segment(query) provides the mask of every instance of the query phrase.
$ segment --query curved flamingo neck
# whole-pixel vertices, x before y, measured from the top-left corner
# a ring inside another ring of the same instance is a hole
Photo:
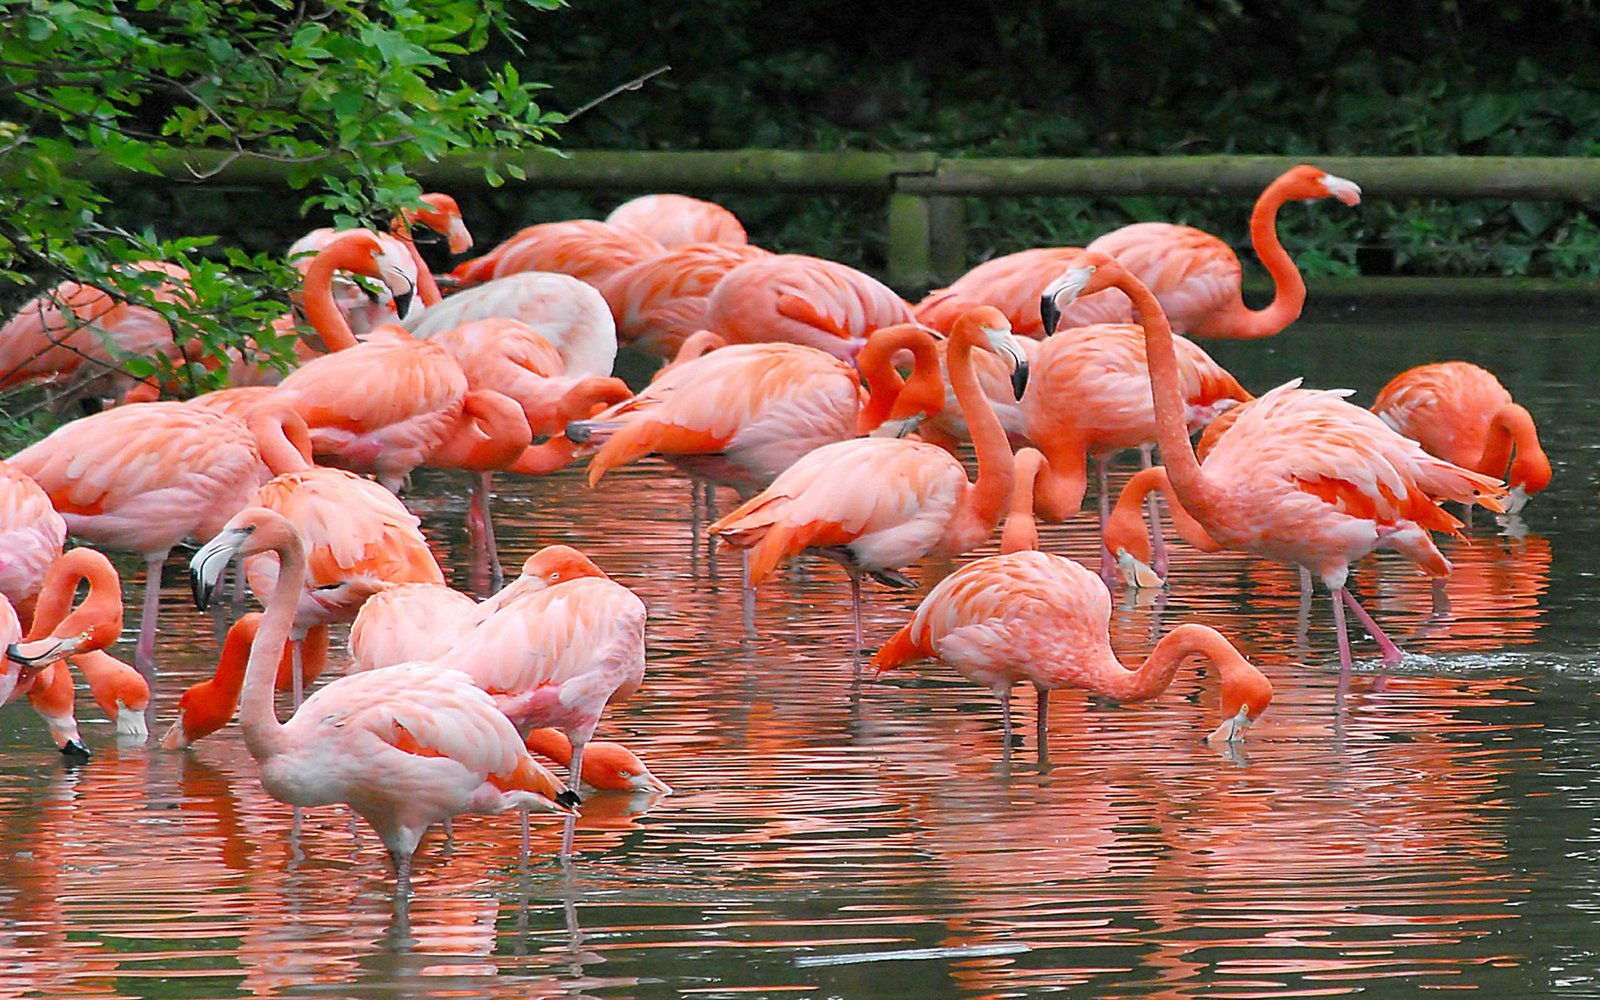
[[[257,536],[269,531],[270,549],[277,552],[280,564],[277,579],[266,603],[246,665],[240,702],[239,720],[246,744],[253,758],[261,763],[292,748],[275,713],[274,684],[284,644],[290,639],[298,603],[306,579],[306,559],[304,545],[288,522],[280,521],[259,526]]]
[[[263,462],[275,476],[306,471],[314,467],[310,434],[305,420],[292,410],[273,411],[264,409],[251,413],[247,423],[256,440]]]
[[[1034,507],[1034,488],[1042,469],[1048,469],[1048,463],[1043,454],[1035,448],[1024,448],[1014,455],[1014,477],[1010,505],[1002,532],[1001,550],[1003,554],[1038,549],[1038,535]]]
[[[120,579],[114,567],[104,555],[94,549],[79,547],[63,553],[49,568],[35,605],[33,619],[26,639],[33,641],[58,633],[64,636],[89,632],[93,637],[77,651],[111,646],[120,634],[123,622],[123,608]],[[72,604],[79,581],[88,581],[89,589],[82,603],[73,611]]]
[[[525,744],[528,750],[561,765],[571,765],[572,747],[566,736],[555,728],[539,728],[530,731],[525,739]]]
[[[442,301],[442,293],[430,268],[417,247],[406,217],[402,215],[395,218],[391,227],[393,234],[403,242],[416,270],[416,296],[424,306],[433,306]],[[418,221],[423,221],[419,214]]]
[[[1137,701],[1150,699],[1163,693],[1170,685],[1180,665],[1190,655],[1200,655],[1221,666],[1239,658],[1239,654],[1220,634],[1205,626],[1186,624],[1177,627],[1163,637],[1143,664],[1132,671],[1118,664],[1114,670],[1102,669],[1097,679],[1099,692],[1121,701]]]
[[[1220,551],[1220,547],[1182,505],[1173,491],[1166,469],[1160,465],[1138,472],[1125,486],[1108,520],[1105,531],[1105,545],[1114,556],[1124,551],[1143,563],[1151,563],[1151,544],[1144,518],[1144,502],[1149,493],[1159,490],[1167,496],[1175,529],[1186,542],[1199,550],[1209,552]]]
[[[1307,293],[1303,278],[1279,239],[1276,228],[1277,214],[1282,205],[1291,198],[1289,181],[1281,178],[1262,191],[1253,209],[1250,222],[1252,247],[1273,280],[1274,296],[1271,302],[1261,310],[1250,310],[1240,297],[1225,310],[1197,326],[1192,332],[1202,336],[1241,338],[1260,338],[1277,334],[1298,318],[1303,310]]]
[[[330,351],[346,350],[358,343],[346,319],[335,303],[332,286],[334,272],[349,264],[344,254],[336,251],[337,244],[333,244],[314,257],[305,274],[302,293],[302,308],[308,321],[318,333]]]
[[[243,689],[250,651],[256,636],[259,617],[252,615],[237,620],[226,635],[217,666],[212,678],[195,684],[185,692],[180,702],[185,738],[191,742],[200,739],[224,725],[233,715]]]
[[[556,406],[556,415],[559,426],[564,427],[568,423],[589,418],[599,409],[617,404],[631,398],[633,394],[625,382],[618,378],[610,376],[590,376],[577,381],[562,397]]]
[[[443,443],[428,456],[428,464],[477,471],[491,471],[511,465],[532,442],[532,434],[526,417],[519,403],[500,393],[492,390],[472,390],[466,394],[458,424]]]
[[[1485,448],[1476,471],[1498,478],[1507,477],[1510,486],[1522,486],[1531,494],[1547,486],[1552,474],[1550,464],[1539,442],[1535,424],[1529,412],[1519,404],[1512,403],[1503,407],[1492,416]],[[1511,460],[1515,450],[1515,461]]]
[[[978,381],[972,360],[972,353],[985,335],[980,324],[967,315],[956,324],[947,349],[947,360],[951,385],[962,414],[966,421],[977,458],[978,476],[966,492],[937,550],[951,554],[964,552],[981,543],[992,533],[1010,497],[1014,479],[1013,456],[1007,435]]]
[[[868,434],[890,419],[906,419],[918,412],[931,416],[942,410],[945,399],[943,378],[940,369],[936,342],[930,332],[914,325],[899,324],[874,331],[857,357],[857,365],[868,386],[868,401],[858,414],[856,434]],[[903,379],[893,364],[893,357],[901,350],[909,351],[914,359],[910,379]]]
[[[1145,334],[1148,371],[1151,383],[1157,428],[1157,440],[1170,482],[1182,505],[1204,525],[1217,508],[1215,489],[1203,472],[1190,440],[1174,338],[1167,317],[1150,290],[1111,258],[1096,254],[1094,264],[1107,272],[1110,284],[1129,296]]]

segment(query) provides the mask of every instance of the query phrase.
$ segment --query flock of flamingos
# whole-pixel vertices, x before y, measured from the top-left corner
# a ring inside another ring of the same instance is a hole
[[[1160,694],[1189,657],[1219,673],[1222,717],[1210,739],[1235,743],[1272,700],[1272,684],[1218,631],[1193,623],[1172,628],[1137,669],[1122,666],[1107,640],[1112,588],[1162,586],[1167,518],[1187,543],[1295,564],[1330,593],[1342,670],[1351,668],[1348,610],[1392,663],[1401,653],[1345,587],[1350,564],[1380,547],[1401,552],[1442,588],[1452,570],[1431,536],[1463,527],[1442,502],[1513,512],[1551,479],[1532,420],[1489,371],[1461,361],[1425,365],[1396,376],[1369,410],[1297,381],[1254,397],[1188,337],[1264,338],[1299,317],[1307,290],[1275,230],[1286,200],[1360,201],[1358,186],[1310,166],[1294,166],[1260,194],[1249,231],[1276,293],[1260,311],[1243,304],[1239,259],[1219,238],[1189,227],[1150,222],[1123,227],[1080,247],[1035,248],[988,261],[913,306],[877,280],[837,262],[758,249],[726,208],[676,194],[630,200],[605,219],[537,224],[435,279],[412,241],[412,226],[438,231],[458,254],[472,243],[454,200],[435,194],[385,232],[317,230],[289,249],[305,279],[280,333],[298,330],[299,365],[283,377],[241,355],[229,372],[233,387],[185,401],[158,401],[166,386],[119,375],[118,361],[155,352],[186,362],[161,316],[86,285],[64,283],[27,304],[0,331],[0,388],[46,380],[116,399],[0,463],[0,704],[28,697],[64,754],[88,757],[74,718],[73,664],[120,733],[143,737],[155,668],[161,569],[173,548],[192,538],[194,598],[203,607],[231,582],[236,610],[247,587],[265,607],[232,622],[214,677],[185,691],[162,746],[181,749],[237,720],[267,793],[295,807],[343,803],[377,830],[404,888],[424,831],[460,813],[521,811],[526,852],[528,811],[567,813],[566,851],[581,790],[670,791],[624,746],[592,740],[604,709],[639,687],[646,667],[646,606],[581,552],[561,544],[538,550],[504,587],[490,511],[494,472],[541,475],[587,459],[591,487],[613,468],[657,455],[690,476],[710,535],[743,552],[745,594],[805,551],[836,561],[849,577],[856,619],[851,656],[862,653],[861,581],[915,587],[901,571],[929,555],[956,556],[984,544],[1004,519],[1001,554],[973,560],[941,580],[869,662],[875,673],[934,657],[998,695],[1009,753],[1013,686],[1033,683],[1042,744],[1050,691],[1070,686],[1133,702]],[[451,588],[399,493],[416,466],[465,469],[474,480],[468,524],[500,588],[482,601]],[[1038,549],[1035,521],[1073,518],[1084,504],[1092,458],[1104,545],[1095,569]],[[147,573],[133,667],[106,653],[123,629],[120,579],[94,546],[142,554]],[[610,373],[620,344],[668,361],[639,393]],[[348,673],[307,693],[327,663],[330,625],[350,625]],[[1115,499],[1107,491],[1107,461],[1138,448],[1144,468]],[[154,262],[167,301],[182,302],[185,273]],[[715,518],[715,486],[732,487],[743,503]],[[297,707],[279,722],[278,690]],[[569,767],[565,784],[540,760]],[[977,476],[959,458],[970,441]]]

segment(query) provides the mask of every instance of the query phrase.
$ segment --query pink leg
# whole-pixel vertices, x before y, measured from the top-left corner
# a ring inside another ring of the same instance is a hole
[[[1042,688],[1037,688],[1037,699],[1036,744],[1041,758],[1046,755],[1048,742],[1048,725],[1047,721],[1049,698],[1049,690]]]
[[[304,699],[303,652],[303,639],[296,638],[291,640],[291,677],[293,705],[297,712]]]
[[[1117,575],[1115,559],[1104,543],[1105,533],[1110,514],[1110,501],[1108,489],[1108,460],[1103,457],[1095,458],[1100,526],[1100,576],[1110,589],[1115,590]]]
[[[1012,746],[1012,736],[1013,732],[1010,707],[1011,697],[1010,689],[1006,688],[998,693],[1002,709],[1002,717],[1003,731],[1002,748],[1003,760],[1009,760]]]
[[[494,590],[498,590],[504,585],[504,573],[498,554],[492,521],[491,502],[492,472],[481,472],[476,475],[474,487],[474,499],[480,508],[484,542],[491,576],[491,585]]]
[[[853,617],[853,635],[852,658],[859,661],[859,655],[864,643],[862,615],[861,583],[859,570],[847,570],[850,579]]]
[[[1146,500],[1153,559],[1152,570],[1165,581],[1168,574],[1170,558],[1165,542],[1161,507],[1162,495],[1157,491],[1149,494]],[[1150,469],[1153,465],[1152,456],[1153,446],[1145,445],[1140,447],[1141,469]]]
[[[1343,588],[1338,588],[1332,592],[1334,616],[1340,655],[1341,673],[1341,686],[1346,682],[1352,666],[1352,659],[1345,621],[1344,608],[1341,596],[1344,592]]]
[[[140,621],[140,632],[135,649],[135,666],[147,681],[153,681],[155,672],[154,647],[160,597],[161,571],[169,551],[163,549],[160,553],[149,553],[146,558],[146,587]]]
[[[1351,593],[1346,589],[1341,589],[1342,600],[1347,603],[1358,619],[1371,635],[1382,651],[1382,662],[1390,665],[1401,662],[1402,652],[1388,637],[1372,618],[1359,604]]]

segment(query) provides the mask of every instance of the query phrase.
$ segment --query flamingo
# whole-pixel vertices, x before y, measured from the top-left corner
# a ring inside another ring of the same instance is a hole
[[[260,412],[253,416],[251,426],[275,475],[249,498],[248,506],[269,509],[293,523],[306,550],[305,586],[297,604],[292,637],[297,665],[301,662],[303,639],[315,627],[353,621],[363,603],[387,583],[443,583],[445,577],[420,530],[420,521],[385,487],[344,470],[312,466],[290,439],[304,437],[296,416]],[[246,572],[253,591],[262,599],[275,589],[280,570],[269,554],[246,561]],[[298,665],[292,674],[295,704],[300,704],[305,671]]]
[[[1376,437],[1356,422],[1313,419],[1274,422],[1267,417],[1291,387],[1281,387],[1252,404],[1219,439],[1202,467],[1189,440],[1172,331],[1154,295],[1116,259],[1086,251],[1079,266],[1069,271],[1065,291],[1070,295],[1117,286],[1130,296],[1144,328],[1160,450],[1177,499],[1212,539],[1225,546],[1304,566],[1321,579],[1332,595],[1343,677],[1352,665],[1343,609],[1346,604],[1380,643],[1386,663],[1398,661],[1400,652],[1345,588],[1350,563],[1397,536],[1425,537],[1428,527],[1453,530],[1460,525],[1431,500],[1427,492],[1497,508],[1504,489],[1494,480],[1435,459],[1415,447],[1410,455],[1394,450],[1394,442],[1406,442],[1372,417],[1388,438]]]
[[[446,237],[451,253],[462,253],[471,248],[473,241],[454,199],[445,194],[427,193],[420,197],[426,208],[404,210],[391,225],[392,234],[363,229],[335,229],[326,227],[313,230],[292,243],[287,253],[290,263],[304,271],[321,251],[338,239],[352,232],[367,233],[378,243],[378,258],[384,267],[399,279],[403,290],[415,289],[415,300],[407,305],[431,306],[441,301],[442,296],[430,269],[417,249],[410,230],[411,223],[419,223]],[[340,280],[336,297],[341,310],[356,332],[363,334],[379,324],[395,321],[409,314],[410,308],[402,309],[393,299],[375,303],[356,285]]]
[[[591,741],[585,746],[580,788],[585,790],[671,794],[671,786],[653,774],[634,752],[619,743],[607,741]],[[558,764],[570,766],[573,750],[572,742],[558,729],[548,727],[531,730],[524,741],[530,751]]]
[[[452,278],[463,288],[522,272],[546,272],[567,274],[592,285],[600,283],[606,276],[639,261],[660,254],[664,248],[659,242],[635,228],[588,219],[579,219],[538,224],[522,229],[485,255],[464,262],[452,272]]]
[[[115,374],[126,358],[163,355],[176,362],[182,358],[165,317],[157,310],[124,302],[113,292],[76,281],[65,281],[27,302],[0,329],[0,390],[35,381],[73,376],[88,361],[90,371]],[[179,266],[157,261],[139,261],[126,266],[131,271],[163,276],[153,290],[154,298],[167,304],[182,301],[189,273]]]
[[[717,243],[732,245],[747,245],[748,238],[745,228],[732,212],[716,203],[679,194],[644,194],[617,206],[604,221],[610,225],[627,227],[654,239],[663,247],[668,249],[686,244]]]
[[[28,475],[4,462],[0,462],[0,594],[8,599],[24,622],[31,621],[34,603],[51,566],[61,555],[67,531],[65,521],[52,505],[49,495]]]
[[[190,686],[180,695],[177,718],[160,741],[163,749],[176,750],[187,748],[232,721],[237,708],[251,646],[259,630],[262,613],[253,611],[241,616],[231,624],[225,636],[213,676]],[[315,630],[302,641],[302,650],[298,655],[293,652],[293,638],[282,649],[274,688],[278,691],[293,690],[295,673],[303,674],[307,683],[319,676],[326,664],[328,629],[324,626]]]
[[[964,312],[978,305],[991,305],[1001,310],[1011,323],[1015,335],[1039,340],[1063,329],[1099,323],[1124,323],[1132,320],[1132,310],[1125,297],[1114,290],[1078,300],[1066,311],[1052,317],[1042,317],[1038,310],[1039,290],[1058,277],[1082,249],[1077,247],[1033,248],[998,257],[977,265],[946,288],[929,292],[913,309],[917,321],[946,334]]]
[[[1550,463],[1539,443],[1536,426],[1528,410],[1513,401],[1511,395],[1490,371],[1468,362],[1458,361],[1416,366],[1394,377],[1380,392],[1371,410],[1398,432],[1419,442],[1429,454],[1489,476],[1505,478],[1511,489],[1505,505],[1508,514],[1517,514],[1532,495],[1545,489],[1552,476]]]
[[[0,704],[25,694],[45,721],[63,755],[84,759],[90,755],[80,738],[74,712],[74,693],[68,665],[79,666],[97,703],[114,722],[117,733],[142,739],[148,734],[144,713],[151,697],[148,683],[137,671],[103,651],[117,641],[124,621],[119,576],[109,560],[95,549],[80,547],[61,554],[50,567],[38,596],[32,624],[24,641],[9,645],[5,656],[23,667],[14,690],[0,698]],[[86,597],[76,608],[71,606],[79,583],[88,582]]]
[[[943,405],[943,390],[932,354],[932,338],[923,334],[925,358],[917,390],[906,394],[888,362],[901,341],[862,359],[879,388],[871,397],[863,393],[857,369],[822,350],[795,344],[734,344],[674,367],[636,395],[567,430],[569,436],[585,441],[603,440],[589,466],[589,483],[596,486],[608,471],[654,453],[667,457],[695,477],[730,487],[748,498],[801,457],[824,445],[856,437],[865,410],[877,415],[865,431],[888,419],[892,391],[934,407]],[[895,337],[895,327],[881,331]]]
[[[710,294],[727,273],[745,262],[771,256],[770,252],[747,244],[715,243],[692,243],[673,247],[613,273],[598,285],[612,312],[619,342],[658,357],[673,358],[685,340],[705,327]]]
[[[1117,451],[1138,447],[1146,466],[1158,432],[1150,393],[1143,330],[1130,324],[1098,324],[1055,333],[1041,344],[1030,372],[1030,386],[1020,402],[1026,438],[1042,450],[1050,463],[1040,484],[1039,513],[1048,520],[1060,521],[1079,513],[1087,485],[1086,455],[1094,458],[1102,534],[1109,516],[1108,464]],[[1178,339],[1174,345],[1178,355],[1186,424],[1193,431],[1210,421],[1219,411],[1251,397],[1236,380],[1193,342]],[[1102,546],[1102,576],[1109,580],[1114,572],[1111,553]]]
[[[388,584],[364,603],[352,623],[349,636],[350,672],[369,670],[411,660],[431,660],[444,653],[467,631],[478,623],[480,604],[470,596],[439,582]]]
[[[403,324],[414,336],[427,339],[471,321],[501,317],[519,320],[555,347],[561,358],[568,377],[602,377],[611,375],[617,351],[616,323],[603,296],[592,286],[570,275],[540,272],[515,273],[454,294],[437,305],[420,311]]]
[[[1307,288],[1276,233],[1277,211],[1288,200],[1309,200],[1333,197],[1351,207],[1360,203],[1360,186],[1306,164],[1291,168],[1267,186],[1257,200],[1250,221],[1251,243],[1274,281],[1274,299],[1262,310],[1250,310],[1242,299],[1242,267],[1235,253],[1217,237],[1191,227],[1160,223],[1138,223],[1122,227],[1093,240],[1085,249],[1115,257],[1155,295],[1175,329],[1194,336],[1226,338],[1260,338],[1277,334],[1298,318],[1304,304]]]
[[[155,636],[159,606],[161,568],[171,548],[187,537],[211,538],[269,476],[251,431],[237,418],[176,402],[136,403],[72,421],[7,460],[15,469],[33,478],[50,498],[72,535],[100,547],[140,553],[144,558],[147,577],[134,664],[147,678],[153,676]]]
[[[912,619],[878,650],[870,663],[876,674],[923,658],[938,657],[963,676],[994,691],[1002,707],[1003,754],[1012,746],[1011,689],[1019,682],[1032,682],[1037,692],[1036,740],[1041,756],[1046,751],[1049,692],[1064,687],[1082,688],[1124,702],[1155,698],[1169,687],[1180,665],[1191,655],[1207,658],[1221,676],[1223,721],[1207,738],[1236,744],[1272,700],[1272,684],[1217,631],[1198,624],[1182,624],[1164,636],[1142,666],[1131,670],[1119,663],[1109,641],[1110,597],[1099,577],[1071,559],[1038,551],[1031,506],[1033,478],[1048,462],[1037,450],[1024,449],[1016,456],[1017,480],[1003,536],[1002,553],[970,562],[941,581],[921,602]]]
[[[810,548],[841,563],[851,580],[856,650],[861,648],[860,578],[865,573],[892,584],[909,585],[898,569],[931,553],[957,554],[978,545],[992,533],[1012,488],[1012,455],[1006,436],[973,371],[972,352],[979,349],[1009,355],[1015,365],[1018,395],[1026,381],[1026,362],[1003,314],[991,306],[971,310],[955,323],[948,350],[951,381],[974,440],[979,472],[977,482],[969,482],[964,466],[944,450],[926,443],[892,438],[864,438],[828,444],[800,458],[759,494],[706,529],[737,548],[749,550],[749,583],[754,586],[767,578],[781,561]]]
[[[732,344],[779,341],[814,346],[846,361],[856,355],[874,329],[913,321],[910,307],[893,291],[875,279],[841,263],[803,255],[771,255],[746,262],[730,270],[712,290],[707,305],[706,326]]]
[[[434,663],[414,662],[342,677],[320,689],[284,724],[275,716],[270,679],[292,627],[306,569],[305,547],[290,521],[265,508],[248,508],[237,515],[190,560],[197,603],[204,606],[234,556],[276,552],[281,569],[249,653],[238,714],[248,750],[258,763],[263,787],[274,799],[299,807],[344,803],[373,826],[395,865],[397,893],[408,893],[412,858],[423,835],[432,824],[465,812],[493,813],[537,809],[572,815],[578,798],[531,756],[513,726],[466,674]]]

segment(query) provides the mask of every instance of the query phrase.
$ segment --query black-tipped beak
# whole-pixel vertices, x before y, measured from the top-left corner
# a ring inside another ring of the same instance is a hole
[[[1011,383],[1015,398],[1020,401],[1024,394],[1028,383],[1029,373],[1029,364],[1027,358],[1013,355],[1014,366],[1011,376]]]
[[[414,290],[396,294],[394,298],[394,303],[397,315],[402,318],[406,316],[415,294]]]
[[[69,763],[78,763],[89,760],[91,753],[82,743],[75,740],[70,740],[60,747],[60,752]]]
[[[570,443],[581,444],[588,442],[593,437],[593,429],[583,421],[569,422],[564,431],[565,436]]]
[[[1056,302],[1056,296],[1051,292],[1047,292],[1041,296],[1040,305],[1040,312],[1044,335],[1049,336],[1055,332],[1061,317],[1061,312]]]
[[[191,588],[194,602],[197,609],[203,611],[208,608],[214,589],[203,580],[200,573],[192,569],[190,573]]]
[[[580,805],[582,801],[580,797],[573,791],[569,789],[565,789],[557,795],[555,800],[558,805],[574,808]]]
[[[7,646],[5,652],[6,658],[25,667],[31,667],[49,663],[64,656],[74,644],[70,639],[45,638],[47,639],[26,643],[14,643]]]

